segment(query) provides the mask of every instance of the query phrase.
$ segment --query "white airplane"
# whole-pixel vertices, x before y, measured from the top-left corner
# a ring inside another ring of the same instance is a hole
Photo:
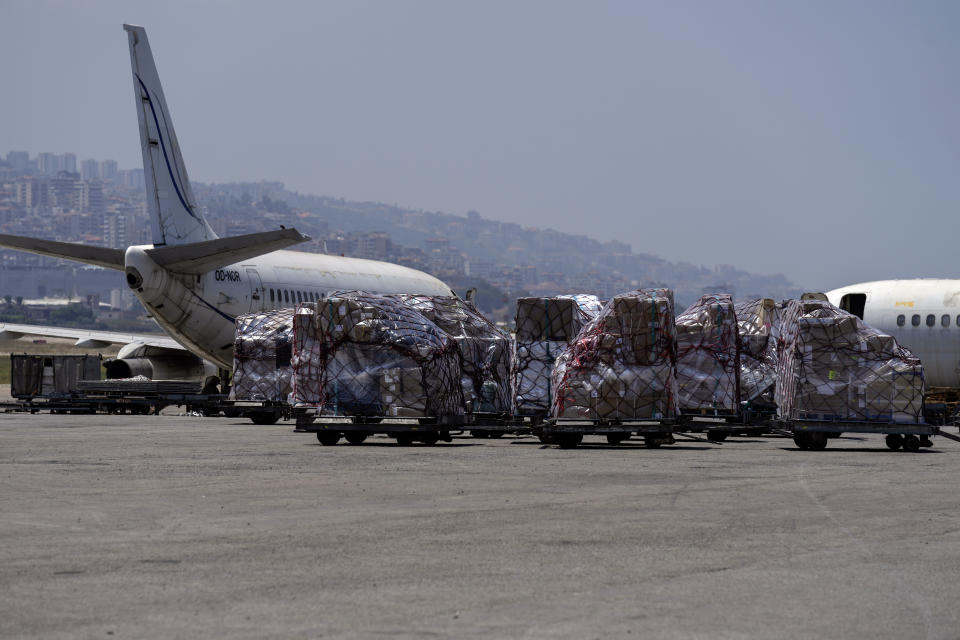
[[[960,388],[960,279],[905,279],[869,282],[842,287],[826,293],[831,303],[861,318],[868,324],[895,337],[900,343],[911,350],[923,362],[926,386]]]
[[[429,295],[452,295],[451,288],[438,279],[418,270],[379,261],[279,250],[310,239],[291,228],[219,239],[196,205],[144,28],[124,24],[128,36],[153,245],[130,246],[125,250],[0,234],[0,246],[125,271],[127,284],[170,338],[0,324],[0,337],[15,337],[25,334],[76,337],[81,346],[130,342],[117,358],[127,366],[119,366],[116,373],[134,375],[148,371],[156,379],[180,370],[186,349],[226,370],[231,370],[236,316],[246,313],[294,306],[299,302],[321,300],[333,291],[363,290],[375,293],[407,293]]]

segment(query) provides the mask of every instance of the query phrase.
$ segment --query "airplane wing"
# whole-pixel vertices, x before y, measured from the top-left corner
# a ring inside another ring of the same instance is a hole
[[[86,348],[101,348],[114,344],[124,345],[134,343],[150,346],[182,350],[182,346],[170,337],[160,334],[140,334],[33,325],[6,323],[0,322],[0,339],[16,339],[25,335],[29,335],[75,339],[75,346]]]

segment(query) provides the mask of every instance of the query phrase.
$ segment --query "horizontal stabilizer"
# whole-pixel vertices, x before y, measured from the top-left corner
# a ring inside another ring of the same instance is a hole
[[[26,335],[59,338],[65,338],[75,340],[75,345],[84,348],[101,348],[101,345],[118,344],[122,345],[137,344],[160,348],[178,349],[183,350],[181,346],[168,336],[160,334],[140,334],[48,326],[6,323],[0,322],[0,339],[16,339]]]
[[[52,257],[72,260],[112,269],[124,270],[124,251],[118,249],[39,239],[14,235],[0,234],[0,246]]]
[[[164,246],[146,250],[147,255],[159,265],[173,272],[180,273],[199,274],[252,258],[310,240],[295,229],[283,229],[274,231],[256,233],[179,245]]]

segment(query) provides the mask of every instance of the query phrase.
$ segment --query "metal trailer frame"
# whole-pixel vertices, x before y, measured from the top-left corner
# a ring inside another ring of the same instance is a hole
[[[885,443],[892,450],[917,451],[922,447],[931,447],[930,436],[938,435],[960,442],[960,437],[943,432],[938,426],[924,423],[904,423],[869,421],[857,421],[823,418],[781,419],[773,421],[773,425],[792,437],[799,448],[806,450],[822,450],[826,447],[828,439],[837,438],[844,433],[886,434]]]
[[[370,435],[379,433],[394,437],[399,445],[409,445],[416,441],[431,445],[443,440],[449,442],[452,434],[468,431],[476,438],[498,438],[507,433],[523,434],[531,430],[524,422],[519,423],[508,414],[488,413],[468,413],[461,415],[400,417],[386,416],[344,416],[324,415],[323,409],[318,407],[292,407],[292,415],[296,421],[296,432],[316,433],[319,442],[326,446],[336,445],[343,436],[350,444],[360,444]]]
[[[261,425],[271,425],[282,419],[287,420],[293,418],[293,411],[291,406],[285,402],[275,401],[229,400],[223,400],[218,404],[225,416],[233,418],[238,417],[248,418],[256,424]]]
[[[756,429],[745,428],[742,412],[738,410],[707,408],[685,408],[680,410],[680,414],[677,419],[678,431],[694,433],[706,433],[709,440],[713,442],[723,442],[730,435]]]
[[[560,448],[569,449],[579,445],[585,435],[605,435],[608,443],[614,445],[619,444],[634,435],[644,438],[645,444],[648,448],[657,448],[664,444],[671,444],[675,443],[674,434],[680,432],[676,428],[677,423],[676,419],[653,419],[596,420],[572,418],[552,418],[544,421],[540,428],[534,428],[533,432],[546,444],[557,444]]]
[[[152,411],[158,414],[164,407],[184,405],[193,410],[212,411],[220,406],[220,396],[197,394],[160,394],[154,395],[130,394],[128,395],[73,395],[68,397],[48,398],[35,398],[31,400],[0,403],[0,410],[9,413],[19,412],[36,413],[43,411],[66,414],[93,414],[97,413],[147,415]]]

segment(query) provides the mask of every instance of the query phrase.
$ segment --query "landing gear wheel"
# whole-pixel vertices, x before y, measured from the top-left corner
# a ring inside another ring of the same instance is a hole
[[[904,436],[903,443],[903,447],[904,451],[913,452],[919,451],[920,447],[920,439],[916,436],[911,434]]]
[[[729,431],[715,430],[707,430],[707,439],[712,442],[722,442],[726,440],[729,435]]]
[[[344,435],[347,442],[353,445],[359,445],[363,443],[367,438],[368,434],[364,432],[346,432]]]
[[[629,434],[621,433],[608,433],[606,436],[607,442],[612,445],[618,445],[629,438],[631,436]]]
[[[557,443],[561,449],[572,449],[577,447],[583,440],[583,435],[579,433],[562,433],[555,436]]]
[[[896,451],[900,449],[903,445],[903,436],[900,434],[888,434],[885,439],[885,442],[889,449]]]
[[[261,425],[271,425],[276,423],[280,417],[279,413],[270,411],[268,412],[259,411],[248,414],[248,416],[254,424]]]
[[[334,446],[339,442],[341,435],[339,432],[331,431],[317,431],[316,436],[321,445],[326,446]]]
[[[397,433],[396,438],[398,445],[403,446],[411,446],[414,440],[412,434],[408,433]]]
[[[437,432],[424,432],[420,438],[423,443],[429,446],[436,445],[440,438],[440,434]]]

